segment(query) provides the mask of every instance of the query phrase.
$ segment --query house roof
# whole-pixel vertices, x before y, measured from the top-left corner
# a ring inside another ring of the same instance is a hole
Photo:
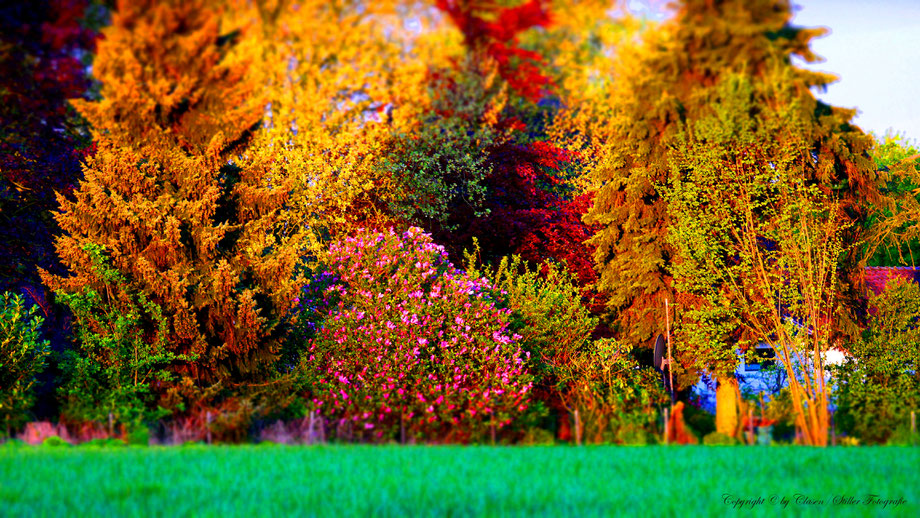
[[[867,288],[871,289],[875,295],[879,295],[885,288],[889,281],[898,278],[905,278],[920,283],[920,268],[906,267],[867,267],[865,270],[865,279]]]

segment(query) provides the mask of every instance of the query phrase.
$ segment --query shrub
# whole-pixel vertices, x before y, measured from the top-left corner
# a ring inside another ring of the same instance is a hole
[[[892,282],[880,296],[870,298],[875,313],[861,337],[849,346],[850,356],[833,370],[837,383],[837,424],[840,431],[860,438],[863,443],[885,443],[900,428],[909,428],[911,411],[920,409],[920,345],[920,287],[916,283],[900,281]]]
[[[715,431],[715,416],[704,409],[697,406],[692,403],[685,406],[684,417],[686,423],[697,436],[705,436]]]
[[[71,421],[111,422],[136,426],[140,421],[161,417],[165,413],[155,405],[151,384],[170,381],[172,376],[167,369],[171,361],[186,359],[168,352],[166,347],[167,323],[158,305],[153,303],[142,293],[135,292],[122,274],[109,266],[103,247],[90,244],[83,248],[92,259],[92,268],[104,286],[99,291],[86,287],[75,293],[57,292],[57,300],[70,308],[74,318],[75,347],[64,352],[62,360],[63,382],[59,390],[63,404],[62,417]]]
[[[553,433],[545,429],[532,427],[526,430],[519,444],[528,445],[555,445],[555,438]]]
[[[703,445],[735,445],[740,444],[738,440],[726,434],[719,432],[713,432],[708,434],[703,437]]]
[[[787,387],[782,389],[767,402],[764,411],[765,418],[774,422],[773,427],[773,436],[779,440],[785,441],[791,443],[795,440],[796,430],[795,420],[796,416],[793,404],[791,391]]]
[[[83,443],[80,445],[84,447],[99,448],[118,448],[126,446],[125,442],[119,439],[115,438],[95,438]]]
[[[151,435],[149,427],[143,426],[136,426],[126,435],[126,441],[128,445],[139,446],[146,446],[150,444]]]
[[[318,300],[311,300],[309,287],[303,294],[301,304],[310,307],[330,308],[301,362],[304,375],[315,380],[313,401],[323,415],[338,423],[338,436],[382,441],[394,439],[467,441],[478,439],[505,426],[527,409],[532,380],[524,367],[525,356],[509,328],[511,310],[497,307],[487,281],[470,277],[452,266],[444,250],[419,229],[413,228],[404,233],[364,231],[331,246],[321,261],[334,283]]]
[[[484,267],[478,262],[479,251],[478,242],[474,238],[474,252],[464,252],[466,272],[473,277],[487,277],[494,287],[493,296],[512,311],[510,329],[521,337],[518,343],[530,355],[527,367],[534,376],[533,396],[540,404],[531,406],[528,418],[537,426],[555,428],[559,415],[566,413],[563,399],[566,388],[561,379],[560,370],[565,368],[571,358],[590,344],[591,335],[597,325],[597,320],[583,304],[581,291],[576,280],[565,263],[546,262],[533,268],[518,255],[502,258],[495,268]],[[537,410],[543,411],[541,415],[536,415]]]
[[[26,414],[33,404],[35,397],[33,391],[37,376],[46,366],[45,360],[49,354],[48,342],[40,340],[40,326],[43,321],[41,317],[35,314],[36,307],[26,308],[22,296],[5,292],[0,297],[0,417],[4,426],[0,432],[9,435],[13,428],[17,428],[26,421]]]
[[[640,367],[631,356],[629,348],[614,339],[601,339],[592,342],[590,346],[574,355],[566,365],[559,369],[561,383],[566,387],[565,400],[567,407],[572,411],[578,411],[585,438],[590,442],[603,442],[612,436],[616,442],[631,442],[631,438],[653,435],[657,413],[652,409],[665,401],[666,395],[654,370]]]
[[[58,436],[51,436],[42,441],[42,446],[49,447],[67,447],[72,445],[65,440]]]
[[[556,388],[559,372],[572,358],[590,344],[591,336],[598,322],[582,303],[582,296],[576,280],[564,264],[547,262],[533,269],[518,256],[506,257],[501,260],[494,270],[486,269],[482,273],[473,254],[467,253],[465,266],[467,273],[474,277],[487,276],[495,287],[494,297],[503,299],[505,305],[512,310],[511,329],[520,336],[519,345],[531,355],[529,365],[535,377],[535,385],[545,388]]]

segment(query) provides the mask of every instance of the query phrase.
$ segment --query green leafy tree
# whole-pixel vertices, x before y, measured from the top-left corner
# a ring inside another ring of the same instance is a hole
[[[677,256],[666,238],[673,214],[657,187],[666,183],[671,171],[669,163],[683,123],[691,123],[708,114],[718,95],[713,85],[728,74],[745,74],[756,87],[757,104],[770,105],[777,89],[790,89],[799,104],[797,138],[814,158],[803,165],[808,179],[838,193],[852,221],[866,218],[867,206],[880,199],[875,170],[867,154],[872,140],[848,122],[855,112],[828,106],[815,98],[810,89],[823,87],[835,79],[831,75],[795,68],[790,61],[795,56],[812,63],[818,59],[809,49],[810,41],[824,31],[791,26],[792,15],[788,1],[760,0],[688,0],[678,3],[675,16],[657,28],[647,30],[635,48],[624,48],[617,55],[610,101],[614,106],[610,118],[610,136],[593,176],[598,188],[593,207],[586,216],[586,222],[602,226],[591,240],[596,249],[595,260],[600,275],[599,286],[610,294],[609,309],[617,314],[623,338],[634,344],[650,341],[662,327],[665,298],[676,299],[670,267]],[[859,226],[848,228],[846,240],[859,240]],[[855,257],[848,257],[845,271],[855,270]]]
[[[723,378],[731,375],[737,363],[734,348],[746,349],[759,342],[772,346],[786,370],[798,427],[809,445],[827,445],[829,392],[823,358],[832,343],[841,313],[838,261],[846,252],[844,236],[848,225],[840,195],[813,182],[807,167],[814,162],[807,140],[800,136],[809,121],[801,116],[802,104],[791,88],[776,91],[771,104],[761,105],[756,87],[746,76],[728,76],[713,89],[718,95],[712,114],[686,125],[670,154],[671,181],[661,189],[672,213],[669,240],[678,258],[672,265],[677,288],[698,297],[702,302],[687,312],[689,333],[687,343],[696,366]]]
[[[48,343],[40,339],[40,328],[43,318],[35,314],[37,307],[26,308],[22,297],[5,291],[0,297],[0,416],[7,436],[26,420],[26,412],[34,405],[35,397],[33,391],[36,381],[36,376],[43,371],[46,365],[46,359],[50,353]]]
[[[875,310],[869,325],[860,337],[848,346],[849,355],[844,363],[834,369],[838,410],[835,414],[839,429],[856,436],[868,443],[883,443],[908,432],[910,425],[910,412],[920,410],[920,311],[920,287],[915,282],[899,280],[889,285],[879,296],[873,297],[870,304]]]
[[[458,225],[447,222],[451,213],[459,205],[470,208],[475,216],[479,217],[490,212],[484,203],[488,191],[484,180],[494,171],[485,150],[508,139],[508,131],[498,128],[488,120],[504,108],[504,100],[494,74],[483,81],[477,76],[466,76],[455,72],[452,77],[432,79],[432,88],[442,93],[434,97],[427,112],[420,114],[421,123],[407,130],[396,127],[378,163],[381,173],[400,187],[385,198],[388,213],[400,221],[427,221],[452,228]]]
[[[58,302],[65,304],[73,312],[76,346],[63,353],[62,368],[64,381],[59,390],[63,404],[62,415],[66,420],[107,422],[136,426],[143,421],[154,420],[164,415],[163,408],[157,408],[153,384],[173,381],[175,376],[167,369],[173,362],[192,359],[172,354],[167,347],[168,324],[160,307],[130,287],[125,277],[109,265],[101,246],[87,244],[86,251],[92,259],[92,268],[104,286],[98,291],[86,287],[80,293],[58,293]]]
[[[665,298],[685,309],[697,303],[676,289],[670,268],[680,257],[667,238],[675,214],[658,188],[668,182],[674,150],[685,124],[691,124],[710,114],[710,107],[719,102],[716,84],[725,76],[742,73],[754,85],[754,107],[774,105],[778,90],[788,91],[798,106],[794,134],[777,133],[776,138],[795,141],[812,160],[801,161],[802,174],[811,182],[836,193],[848,220],[859,224],[846,227],[844,241],[857,242],[865,238],[861,223],[867,219],[870,205],[884,203],[876,172],[867,153],[873,141],[850,123],[855,111],[831,107],[817,100],[811,91],[835,80],[832,76],[792,66],[793,56],[812,63],[818,59],[809,48],[811,40],[825,31],[791,26],[792,11],[787,0],[687,0],[677,3],[674,17],[657,27],[646,30],[635,47],[621,49],[617,55],[609,98],[612,105],[606,142],[591,176],[597,191],[592,209],[584,216],[587,223],[600,226],[591,241],[595,248],[594,260],[599,273],[599,288],[609,294],[608,306],[619,324],[620,336],[629,343],[650,345],[663,326]],[[719,419],[719,431],[730,434],[737,423],[737,401],[740,397],[734,375],[719,380],[718,405],[725,420]],[[859,255],[857,249],[849,249],[841,268],[843,300],[848,307],[859,305]],[[843,318],[840,327],[851,334],[858,331],[853,318]]]

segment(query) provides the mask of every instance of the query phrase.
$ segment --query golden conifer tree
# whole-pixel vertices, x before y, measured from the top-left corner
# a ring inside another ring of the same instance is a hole
[[[816,155],[811,176],[829,188],[843,187],[849,206],[858,213],[861,197],[878,198],[874,170],[866,153],[872,141],[857,128],[847,124],[854,112],[825,105],[816,100],[808,88],[825,86],[835,78],[826,74],[799,69],[786,76],[777,71],[792,68],[790,57],[796,55],[810,61],[817,59],[809,49],[809,42],[822,31],[791,26],[789,5],[776,10],[772,1],[757,2],[688,0],[682,3],[675,18],[657,29],[646,32],[636,48],[619,51],[610,101],[613,105],[610,134],[594,178],[599,187],[595,204],[587,219],[604,227],[593,239],[602,286],[611,293],[611,304],[619,312],[629,338],[635,343],[649,339],[663,318],[664,296],[674,297],[668,267],[673,253],[664,240],[669,220],[666,205],[655,187],[667,181],[669,155],[682,122],[696,120],[708,109],[716,81],[730,73],[743,73],[754,79],[762,102],[769,102],[778,77],[795,82],[801,103],[811,108],[803,136]]]
[[[111,265],[161,310],[169,322],[168,341],[171,352],[196,358],[173,365],[186,394],[196,398],[198,391],[223,382],[223,386],[259,382],[273,375],[272,365],[280,346],[280,321],[292,308],[298,287],[294,271],[301,250],[299,235],[282,232],[280,216],[289,197],[290,181],[274,173],[271,163],[246,158],[246,145],[263,116],[265,104],[261,85],[251,71],[257,47],[247,37],[247,27],[223,27],[219,6],[209,0],[120,0],[98,49],[93,72],[102,85],[102,100],[73,102],[77,109],[93,126],[97,152],[84,165],[85,178],[70,200],[60,197],[61,211],[56,217],[64,233],[56,242],[57,253],[72,275],[58,277],[43,271],[44,281],[55,291],[70,293],[87,288],[102,294],[111,305],[120,299],[94,272],[85,245],[103,245]],[[160,387],[161,396],[171,387]]]
[[[809,89],[822,87],[834,80],[833,76],[793,67],[793,55],[813,63],[817,58],[809,49],[810,41],[824,31],[791,26],[791,9],[787,0],[685,0],[677,5],[676,15],[656,29],[647,31],[634,48],[618,52],[610,97],[612,107],[607,140],[591,183],[598,186],[595,203],[585,221],[603,227],[593,238],[601,288],[609,293],[610,310],[617,315],[623,337],[635,344],[648,343],[663,326],[666,297],[673,301],[683,296],[675,292],[670,267],[677,258],[666,238],[673,218],[658,188],[668,181],[673,148],[679,144],[676,138],[684,124],[699,120],[717,100],[714,85],[727,74],[744,74],[754,84],[756,103],[777,103],[777,90],[792,87],[801,117],[789,138],[804,142],[810,160],[804,160],[806,176],[839,199],[852,224],[843,239],[849,242],[859,241],[867,205],[881,201],[875,170],[867,154],[872,140],[849,123],[855,112],[832,107],[818,101]],[[738,391],[733,374],[735,359],[713,367],[730,390],[720,390],[720,402],[732,400],[725,408],[733,408]],[[853,300],[855,282],[846,280],[858,272],[856,254],[850,254],[842,266],[844,301]],[[834,326],[853,329],[844,311]],[[732,429],[732,420],[726,420],[719,431]],[[692,305],[695,301],[685,296],[681,303]]]

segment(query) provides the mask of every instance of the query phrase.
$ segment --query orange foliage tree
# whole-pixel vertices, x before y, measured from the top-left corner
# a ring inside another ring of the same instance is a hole
[[[270,163],[246,159],[246,146],[264,115],[265,101],[256,78],[249,74],[257,47],[247,42],[245,28],[222,27],[219,6],[207,0],[137,1],[119,1],[99,47],[93,73],[102,84],[100,101],[74,101],[74,106],[91,123],[98,152],[84,163],[84,178],[71,199],[59,197],[61,210],[56,219],[64,232],[56,241],[57,254],[72,275],[58,276],[42,271],[44,283],[60,294],[93,290],[109,304],[118,305],[130,287],[160,307],[168,322],[167,343],[171,353],[192,359],[176,360],[170,369],[179,376],[178,382],[155,387],[164,406],[174,405],[187,398],[197,402],[208,389],[233,383],[250,385],[275,377],[274,364],[282,336],[280,322],[288,314],[299,286],[294,271],[302,247],[299,233],[283,233],[281,215],[290,194],[290,181],[274,173]],[[108,260],[130,286],[111,286],[98,276],[87,251],[95,246],[103,246]],[[91,318],[81,325],[102,332],[102,325]]]

